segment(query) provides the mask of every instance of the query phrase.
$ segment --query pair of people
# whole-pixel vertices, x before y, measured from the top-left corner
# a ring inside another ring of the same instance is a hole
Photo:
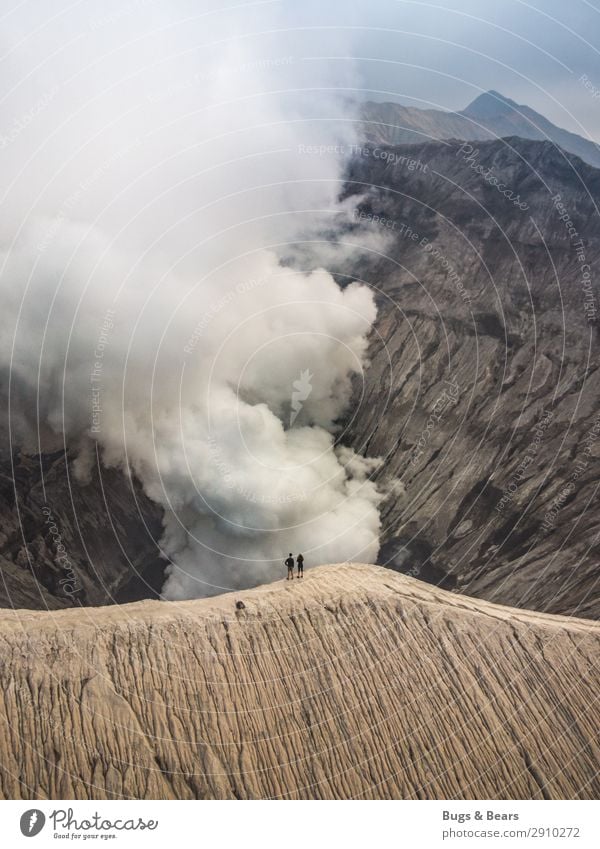
[[[287,574],[287,580],[294,580],[294,558],[291,552],[285,562],[288,571]],[[303,569],[304,559],[302,554],[298,554],[296,559],[297,569],[297,578],[303,578]]]

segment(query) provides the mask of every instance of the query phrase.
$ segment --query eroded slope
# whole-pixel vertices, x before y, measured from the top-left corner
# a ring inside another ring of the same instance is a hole
[[[4,611],[0,621],[1,686],[0,793],[3,797],[279,798],[592,797],[600,793],[598,729],[598,624],[513,610],[451,594],[382,568],[348,564],[311,570],[303,581],[284,582],[215,599],[180,603],[142,602],[126,606],[50,612]]]

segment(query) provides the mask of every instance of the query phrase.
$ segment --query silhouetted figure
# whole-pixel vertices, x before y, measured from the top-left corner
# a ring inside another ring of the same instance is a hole
[[[293,574],[294,564],[294,558],[291,552],[285,562],[288,571],[287,574],[287,580],[293,580],[294,576]]]
[[[296,561],[297,563],[297,577],[299,578],[303,578],[304,559],[302,554],[298,554]]]

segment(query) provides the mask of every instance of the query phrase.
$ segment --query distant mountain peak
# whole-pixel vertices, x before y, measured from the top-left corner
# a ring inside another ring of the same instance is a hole
[[[471,117],[485,118],[494,116],[514,110],[522,108],[514,101],[508,98],[496,91],[491,90],[476,97],[460,114]]]
[[[482,140],[515,137],[538,141],[548,141],[600,169],[600,146],[590,140],[557,126],[542,115],[526,105],[521,105],[493,89],[479,95],[463,111],[453,112],[431,109],[408,108],[394,103],[366,103],[363,112],[365,121],[364,136],[369,141],[394,145],[421,143],[425,141],[449,139]]]

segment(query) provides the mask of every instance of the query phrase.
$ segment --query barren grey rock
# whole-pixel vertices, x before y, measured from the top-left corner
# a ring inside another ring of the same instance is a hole
[[[600,147],[595,143],[576,134],[558,127],[526,105],[521,105],[497,92],[491,91],[480,95],[461,112],[450,112],[437,109],[421,109],[388,102],[384,103],[367,102],[363,108],[362,134],[368,141],[378,144],[421,144],[426,141],[444,139],[488,140],[517,136],[524,139],[550,141],[563,149],[580,157],[589,164],[600,167]]]
[[[162,533],[162,510],[148,499],[137,484],[127,479],[118,469],[97,469],[89,483],[82,484],[74,476],[69,456],[61,450],[34,455],[18,449],[12,456],[0,452],[0,607],[44,609],[123,602],[156,596],[163,583],[164,561],[160,560],[156,542]]]
[[[374,228],[373,216],[392,224],[385,253],[364,261],[358,276],[376,289],[379,312],[369,351],[370,361],[344,436],[357,450],[387,458],[379,479],[402,481],[383,509],[384,543],[379,562],[466,593],[510,605],[597,618],[600,612],[598,592],[600,429],[596,269],[600,260],[600,172],[542,142],[512,139],[478,143],[476,162],[528,206],[523,211],[471,167],[458,142],[384,148],[387,158],[363,155],[354,159],[346,192],[368,219],[362,226]],[[583,243],[585,264],[579,260],[575,244],[553,200],[557,193]],[[591,295],[582,286],[582,266],[592,269]],[[423,166],[409,170],[409,159]]]

